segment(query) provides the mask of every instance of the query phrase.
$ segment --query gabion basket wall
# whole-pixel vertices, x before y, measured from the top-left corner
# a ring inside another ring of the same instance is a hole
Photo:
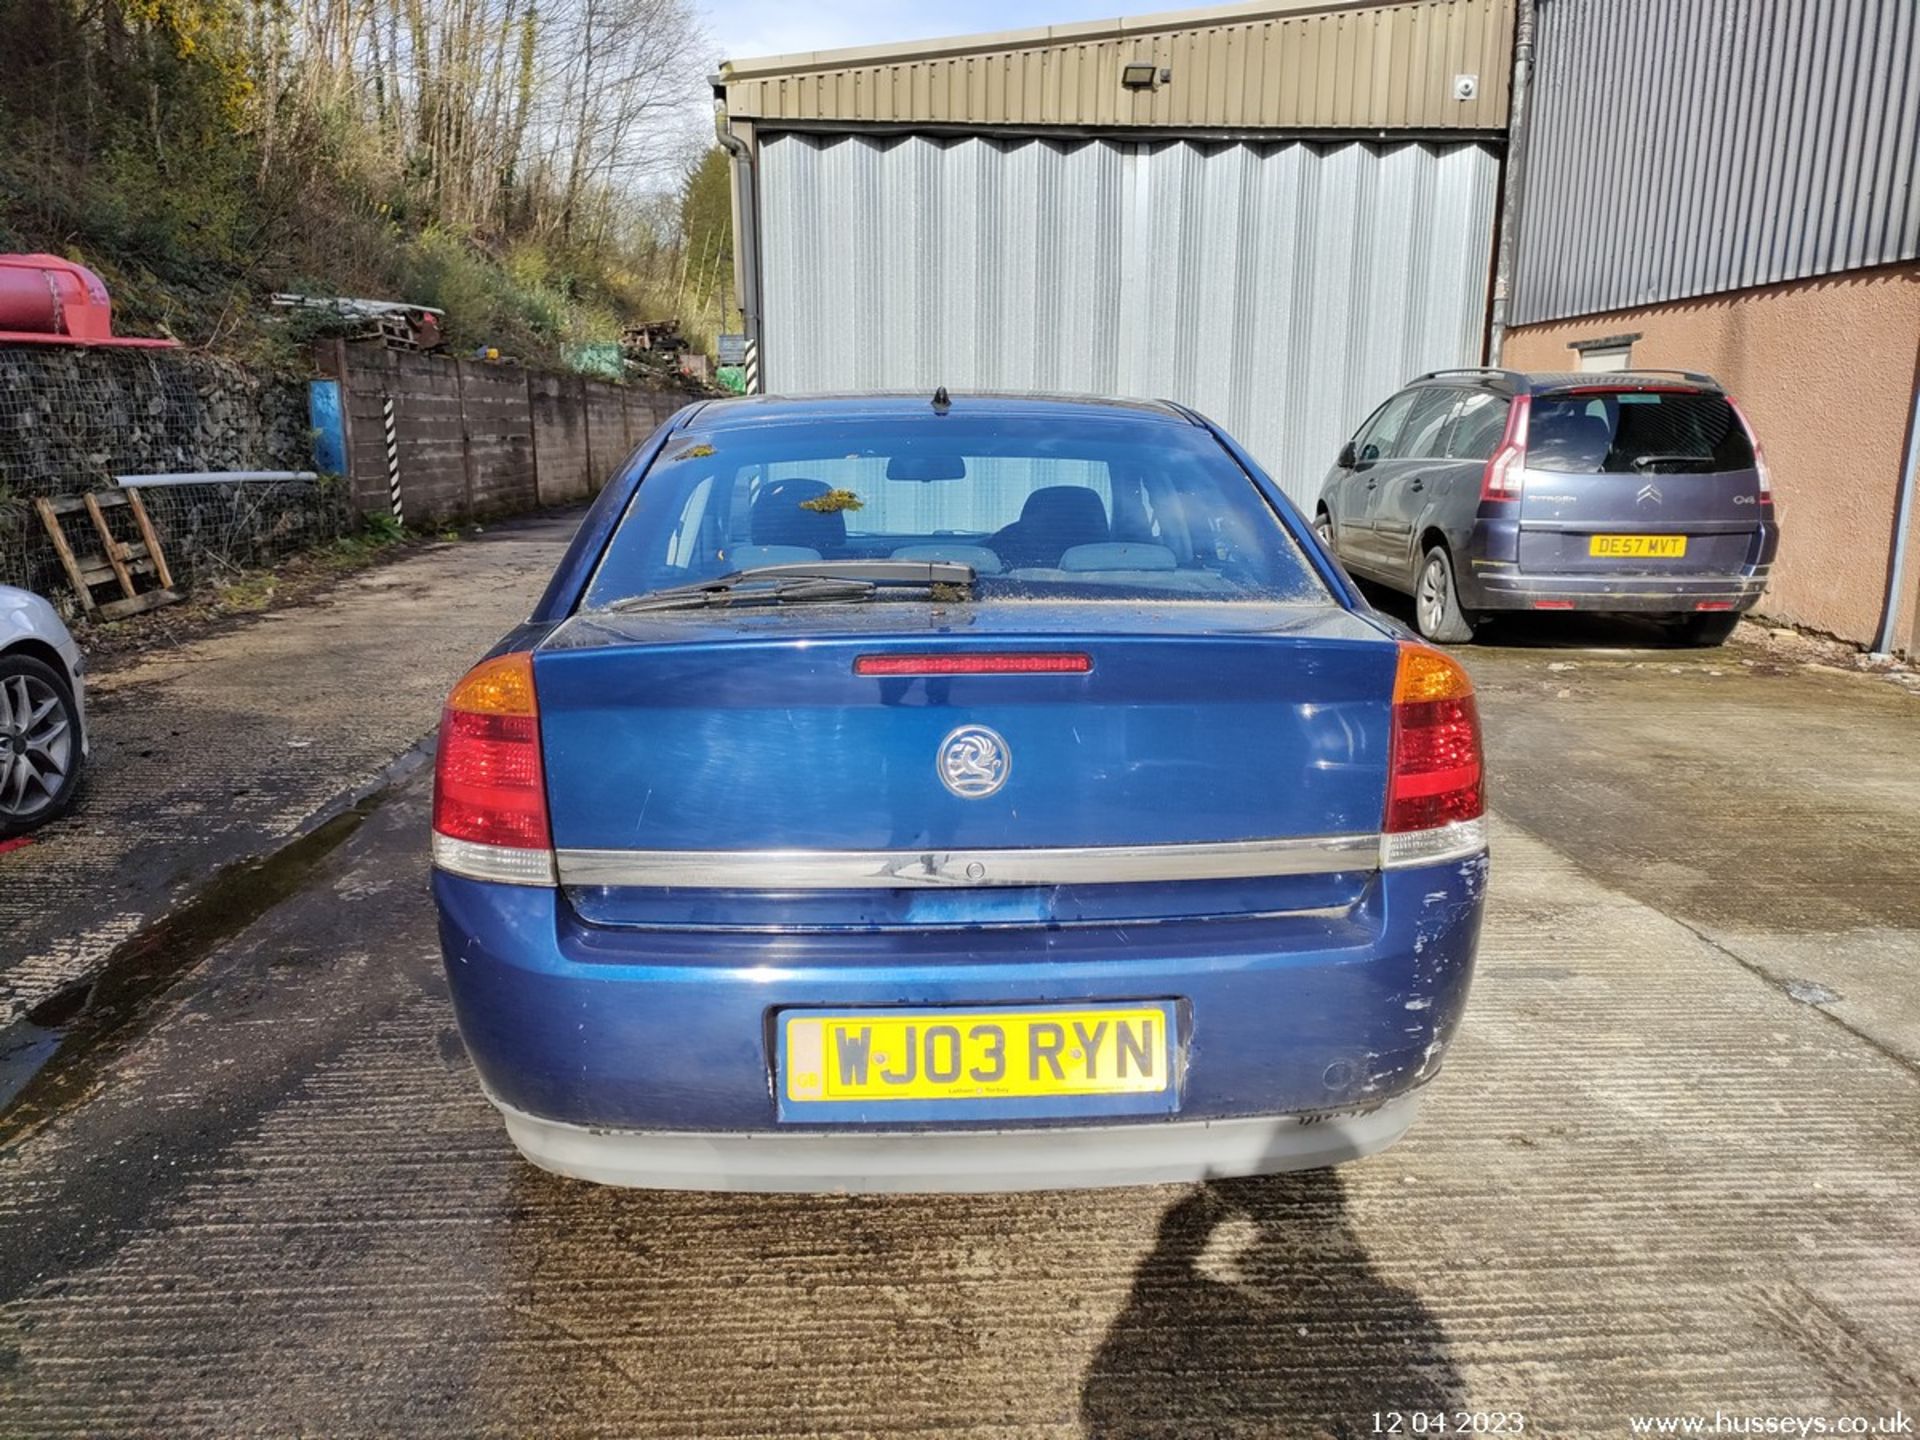
[[[115,475],[240,470],[303,470],[312,465],[304,384],[210,357],[170,351],[0,346],[0,581],[71,602],[70,590],[31,502],[36,497],[70,496],[112,488]],[[344,484],[325,476],[320,480],[201,484],[146,488],[143,495],[179,584],[275,558],[347,532],[352,517]]]

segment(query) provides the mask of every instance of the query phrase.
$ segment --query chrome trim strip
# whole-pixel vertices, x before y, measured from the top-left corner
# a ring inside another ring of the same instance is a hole
[[[431,860],[435,868],[469,879],[497,883],[550,887],[556,884],[553,852],[487,845],[453,838],[434,832],[431,837]]]
[[[1139,883],[1314,874],[1376,869],[1380,862],[1381,836],[1354,835],[1125,847],[895,851],[768,850],[763,851],[561,850],[557,855],[559,882],[566,886],[787,890],[823,890],[996,887]]]

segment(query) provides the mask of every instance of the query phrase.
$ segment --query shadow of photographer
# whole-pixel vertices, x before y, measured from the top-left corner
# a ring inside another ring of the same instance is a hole
[[[1208,1182],[1173,1206],[1162,1219],[1155,1248],[1136,1273],[1128,1303],[1105,1337],[1082,1388],[1081,1412],[1088,1434],[1098,1439],[1171,1436],[1354,1437],[1376,1434],[1375,1412],[1430,1412],[1456,1409],[1463,1389],[1438,1322],[1415,1294],[1380,1277],[1349,1220],[1343,1183],[1336,1171],[1323,1169],[1261,1179]]]

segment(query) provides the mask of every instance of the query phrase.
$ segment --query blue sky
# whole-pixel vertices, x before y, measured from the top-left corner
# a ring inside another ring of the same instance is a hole
[[[700,15],[709,35],[715,60],[921,39],[940,36],[1054,24],[1181,8],[1188,0],[1117,0],[973,0],[967,4],[929,3],[925,0],[699,0]]]

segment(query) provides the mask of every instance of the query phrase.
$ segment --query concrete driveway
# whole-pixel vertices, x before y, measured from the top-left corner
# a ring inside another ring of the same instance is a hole
[[[1882,681],[1785,664],[1768,651],[1639,649],[1643,634],[1579,631],[1467,651],[1489,721],[1496,815],[1492,903],[1470,1017],[1412,1135],[1388,1154],[1333,1172],[1207,1186],[1015,1197],[831,1199],[621,1193],[550,1178],[517,1162],[476,1088],[450,1019],[424,887],[425,775],[404,778],[276,876],[276,897],[238,934],[181,955],[185,979],[67,1044],[35,1083],[52,1096],[0,1140],[0,1434],[871,1434],[1308,1436],[1449,1433],[1479,1413],[1487,1433],[1630,1435],[1637,1416],[1911,1417],[1920,1400],[1920,885],[1920,701]]]

